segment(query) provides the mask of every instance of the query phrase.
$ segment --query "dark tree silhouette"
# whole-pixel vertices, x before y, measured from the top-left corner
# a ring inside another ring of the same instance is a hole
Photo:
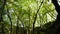
[[[58,31],[54,34],[60,34],[60,7],[58,3],[58,0],[52,0],[52,2],[54,5],[57,12],[58,13],[57,18],[54,24],[57,30],[55,31]],[[54,27],[54,26],[53,25],[53,27]]]
[[[4,29],[4,24],[3,19],[2,15],[3,17],[4,8],[6,4],[6,0],[2,0],[4,1],[1,0],[2,3],[2,5],[0,9],[1,9],[0,14],[0,18],[1,28],[2,32],[0,32],[0,34],[5,34]]]

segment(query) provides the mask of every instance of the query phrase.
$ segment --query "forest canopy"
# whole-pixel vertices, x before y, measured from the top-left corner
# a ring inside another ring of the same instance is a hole
[[[51,0],[0,0],[0,29],[2,32],[1,27],[5,29],[4,33],[5,32],[9,32],[5,34],[9,34],[10,30],[11,27],[12,29],[11,30],[13,33],[16,29],[16,26],[18,30],[19,27],[23,27],[28,30],[33,28],[33,24],[35,21],[35,27],[39,27],[44,25],[45,24],[49,22],[55,21],[57,14],[56,9],[55,11],[55,6],[53,4]],[[59,0],[58,1],[59,6],[60,5]],[[2,16],[2,17],[1,18],[1,16]],[[2,21],[2,22],[1,23],[1,21]],[[5,26],[2,26],[3,25]],[[7,30],[6,31],[6,29],[7,29]]]

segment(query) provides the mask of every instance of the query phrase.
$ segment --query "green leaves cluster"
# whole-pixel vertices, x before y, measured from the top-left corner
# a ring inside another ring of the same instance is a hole
[[[13,26],[17,26],[17,24],[16,23],[18,23],[19,27],[26,27],[26,28],[32,28],[32,25],[34,21],[35,15],[37,13],[38,8],[40,8],[38,14],[37,14],[37,19],[35,24],[35,26],[40,26],[50,21],[52,21],[52,20],[56,19],[56,11],[55,12],[54,5],[50,1],[47,0],[45,1],[45,0],[8,0],[6,1],[5,11],[4,12],[6,12],[6,14],[5,15],[3,15],[3,18],[6,23],[10,24],[10,22],[9,22],[9,17],[7,16],[7,8],[9,10],[9,15],[10,15],[12,22]],[[0,9],[2,5],[2,2],[0,1]],[[41,2],[43,1],[42,5],[41,5]],[[41,7],[39,7],[41,5]],[[1,11],[1,10],[0,10]],[[1,13],[1,12],[0,12]],[[19,17],[19,18],[18,17]],[[17,18],[18,18],[18,19]],[[18,21],[18,22],[17,22]],[[7,26],[8,26],[8,25]]]
[[[45,1],[44,0],[7,0],[7,2],[6,2],[6,8],[7,8],[6,10],[9,9],[10,15],[12,19],[13,24],[16,23],[16,20],[17,20],[17,16],[19,16],[19,23],[21,24],[23,22],[24,25],[26,27],[27,25],[28,27],[31,26],[31,28],[34,20],[35,15],[39,7],[39,6],[41,3],[43,1],[43,5],[41,7],[37,16],[37,20],[36,20],[36,23],[42,24],[41,23],[45,24],[46,22],[49,22],[50,20],[54,20],[55,19],[55,14],[57,13],[55,12],[54,5],[50,1],[48,2],[48,0]],[[7,16],[6,15],[4,19],[7,19],[8,20]],[[23,21],[21,22],[21,21]],[[49,2],[50,2],[50,3]],[[50,19],[49,18],[50,18]],[[30,24],[30,25],[29,24]],[[28,26],[29,25],[29,26]]]

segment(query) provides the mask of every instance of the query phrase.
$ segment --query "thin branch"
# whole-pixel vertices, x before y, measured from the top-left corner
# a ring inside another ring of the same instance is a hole
[[[53,19],[55,19],[52,15],[48,13]]]
[[[40,7],[39,5],[39,9],[38,9],[36,14],[34,20],[33,24],[35,24],[35,23],[37,16],[38,13],[43,3],[43,2],[42,0]]]

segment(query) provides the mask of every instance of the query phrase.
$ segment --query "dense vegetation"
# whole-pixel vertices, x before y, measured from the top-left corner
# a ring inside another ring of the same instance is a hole
[[[59,3],[58,4],[57,3],[54,3],[54,0],[51,1],[51,0],[0,0],[0,34],[48,34],[49,33],[49,34],[56,34],[56,28],[55,28],[56,24],[55,23],[57,23],[57,25],[58,25],[59,21],[60,18],[58,17],[60,14],[59,14],[60,12],[59,12],[59,9],[60,9],[59,5],[58,5]],[[57,16],[57,13],[58,13],[58,16]],[[55,0],[55,2],[57,1]],[[53,29],[53,31],[51,29]],[[52,2],[53,1],[53,2]],[[57,4],[57,5],[56,4]],[[57,17],[56,16],[57,16]],[[55,26],[54,26],[55,25]],[[57,26],[58,27],[58,26]],[[47,31],[46,31],[47,30]],[[58,32],[59,32],[59,31]]]

